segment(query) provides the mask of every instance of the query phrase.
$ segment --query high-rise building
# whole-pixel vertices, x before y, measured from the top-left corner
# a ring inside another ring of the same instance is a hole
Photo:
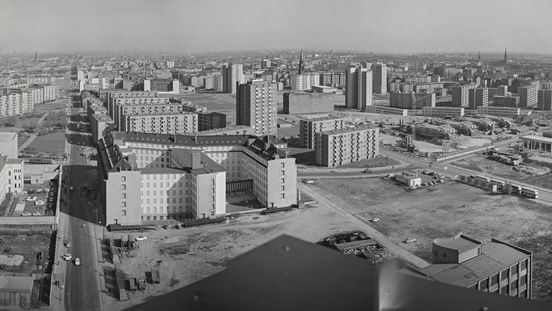
[[[263,59],[261,63],[261,69],[269,69],[271,66],[271,61],[268,59]]]
[[[365,111],[367,106],[372,106],[372,71],[359,65],[360,66],[350,66],[346,73],[346,107],[348,108],[357,109],[361,111]]]
[[[453,86],[450,88],[452,97],[452,105],[456,107],[468,107],[469,105],[469,89],[476,87],[473,85],[456,85],[458,86]]]
[[[373,79],[373,92],[376,94],[386,94],[387,92],[387,67],[385,64],[381,63],[377,63],[372,65]]]
[[[298,66],[298,74],[301,75],[304,71],[304,64],[303,55],[303,51],[301,50],[299,63]]]
[[[402,108],[405,109],[420,109],[423,107],[435,107],[436,102],[436,98],[435,93],[410,93],[390,92],[390,107]]]
[[[225,93],[235,94],[237,90],[237,84],[244,84],[243,65],[239,64],[224,64],[222,67],[222,76],[223,88],[222,92]]]
[[[522,108],[527,108],[535,106],[537,103],[537,92],[538,90],[536,86],[527,86],[523,87],[518,87],[518,94],[520,98],[519,107]]]
[[[469,109],[477,109],[477,107],[483,106],[487,106],[488,104],[488,94],[489,92],[487,88],[471,88],[473,89],[469,89]]]
[[[223,92],[223,79],[222,75],[218,74],[215,74],[213,77],[213,90],[216,92]]]
[[[268,135],[276,135],[277,131],[277,118],[276,87],[276,83],[272,83],[262,80],[253,80],[245,84],[240,84],[236,96],[236,124],[250,126],[255,130],[255,135],[261,136]]]
[[[550,111],[552,110],[552,90],[539,90],[538,93],[538,108],[539,110]]]
[[[519,107],[520,100],[520,96],[494,96],[493,98],[493,102],[491,106],[506,107]]]
[[[198,113],[198,131],[204,131],[213,129],[226,128],[226,115],[222,113],[216,112],[212,112],[208,113]]]

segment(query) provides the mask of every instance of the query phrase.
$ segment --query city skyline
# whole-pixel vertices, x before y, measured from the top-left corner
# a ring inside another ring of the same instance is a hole
[[[450,4],[435,0],[415,1],[368,1],[352,0],[337,4],[309,0],[297,2],[286,0],[273,3],[245,0],[228,2],[216,0],[204,1],[200,4],[186,1],[166,0],[153,2],[124,0],[113,3],[104,0],[96,1],[94,6],[64,0],[32,1],[19,2],[7,0],[0,14],[1,54],[8,51],[25,52],[40,51],[44,53],[60,51],[71,52],[137,50],[179,53],[271,49],[289,49],[363,51],[378,53],[405,53],[479,51],[486,53],[503,51],[506,46],[511,53],[523,52],[552,53],[552,42],[546,39],[541,27],[546,18],[545,10],[552,5],[541,0],[520,3],[512,1],[486,1],[482,4],[472,0],[462,2],[462,7],[456,10]],[[513,22],[510,12],[527,17],[522,24]],[[311,20],[319,20],[315,28]]]

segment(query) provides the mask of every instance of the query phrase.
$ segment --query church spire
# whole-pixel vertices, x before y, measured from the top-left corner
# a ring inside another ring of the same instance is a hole
[[[504,61],[505,64],[507,61],[507,50],[505,47],[504,58],[503,62]]]
[[[481,62],[481,55],[479,50],[478,53],[478,57],[477,58],[478,62]]]
[[[298,74],[302,74],[304,70],[303,54],[303,50],[301,50],[299,63],[298,68]]]

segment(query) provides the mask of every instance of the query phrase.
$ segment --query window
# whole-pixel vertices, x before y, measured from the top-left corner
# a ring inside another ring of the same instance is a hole
[[[127,214],[126,210],[122,210],[122,215],[124,216],[128,215]]]
[[[211,211],[211,216],[214,216],[215,215],[214,211]]]
[[[122,202],[122,207],[126,207],[126,202]]]
[[[122,181],[125,182],[126,180],[126,176],[122,176]]]
[[[125,199],[126,199],[126,193],[122,193],[122,198]]]
[[[285,193],[282,193],[282,198],[285,198]]]
[[[125,190],[126,190],[126,184],[122,184],[122,189]]]

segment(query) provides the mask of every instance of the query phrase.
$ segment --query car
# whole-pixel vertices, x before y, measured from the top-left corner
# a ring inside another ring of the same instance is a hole
[[[86,226],[86,225],[84,222],[81,226],[81,228],[85,228]]]
[[[66,254],[65,254],[61,257],[66,261],[70,261],[72,259],[72,255],[68,253]]]
[[[416,239],[414,238],[408,238],[404,240],[404,243],[412,243],[416,242]]]
[[[147,237],[142,235],[137,237],[136,236],[135,240],[138,241],[146,240],[147,238]]]
[[[376,217],[374,218],[373,219],[372,217],[371,222],[376,222],[380,221],[380,219]]]
[[[64,244],[66,248],[70,248],[71,246],[71,242],[67,240],[68,241],[64,241]]]
[[[34,197],[28,197],[27,196],[26,201],[33,202],[31,201],[36,201],[37,200],[37,196],[32,196]]]
[[[32,216],[41,216],[41,213],[39,212],[34,212],[33,211]]]
[[[69,189],[71,191],[73,191],[74,187],[72,186],[70,186]]]
[[[79,258],[75,258],[74,263],[77,267],[78,266],[80,265],[80,259]]]
[[[29,212],[24,212],[20,215],[25,216],[31,216],[33,215]]]
[[[314,181],[312,180],[304,180],[303,182],[306,184],[314,184]]]

